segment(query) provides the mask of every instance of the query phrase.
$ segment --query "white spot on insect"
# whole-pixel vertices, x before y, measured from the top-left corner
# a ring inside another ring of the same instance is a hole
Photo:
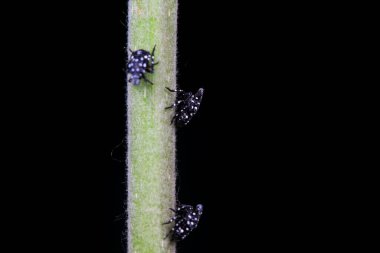
[[[144,69],[146,67],[146,63],[144,63],[143,65]]]
[[[135,69],[133,68],[132,67],[131,72],[135,72]]]
[[[136,68],[136,71],[139,72],[139,68]]]
[[[139,63],[139,66],[142,67],[142,63]]]
[[[141,57],[140,60],[143,61],[143,59],[145,58]]]
[[[191,225],[194,225],[194,222],[191,222]]]
[[[189,216],[187,217],[191,219],[193,217],[191,215],[187,215]]]
[[[197,108],[199,107],[194,107],[195,110],[199,109]]]
[[[143,57],[146,59],[149,57],[146,55]]]

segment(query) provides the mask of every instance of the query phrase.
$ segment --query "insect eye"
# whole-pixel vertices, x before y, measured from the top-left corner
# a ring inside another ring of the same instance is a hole
[[[202,214],[203,210],[203,205],[202,204],[198,204],[196,207],[197,210],[199,214]]]

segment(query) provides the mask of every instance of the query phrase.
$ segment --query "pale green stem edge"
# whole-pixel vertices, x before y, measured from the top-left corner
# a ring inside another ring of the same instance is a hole
[[[176,198],[175,191],[176,172],[175,167],[175,127],[170,124],[173,111],[164,109],[175,101],[175,94],[168,92],[165,87],[176,89],[177,8],[178,4],[177,0],[130,0],[128,6],[128,47],[132,50],[142,49],[151,51],[156,44],[155,60],[160,62],[155,67],[155,73],[145,76],[155,84],[152,85],[143,80],[137,87],[127,82],[127,138],[128,142],[127,153],[127,221],[128,253],[175,253],[175,243],[165,236],[169,233],[170,226],[161,224],[169,219],[174,214],[168,209],[175,207]]]

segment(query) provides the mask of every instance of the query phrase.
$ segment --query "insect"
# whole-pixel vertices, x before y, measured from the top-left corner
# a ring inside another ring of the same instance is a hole
[[[198,204],[195,208],[191,205],[187,205],[179,204],[176,209],[169,208],[176,214],[167,222],[162,224],[169,224],[175,222],[173,227],[165,238],[171,234],[172,239],[176,241],[180,241],[186,238],[190,233],[192,231],[197,227],[200,217],[203,211],[203,204]]]
[[[145,72],[152,73],[154,73],[154,65],[158,64],[158,62],[154,63],[154,54],[156,46],[155,45],[151,53],[145,50],[141,49],[134,51],[133,52],[130,48],[131,55],[129,60],[127,64],[127,72],[131,75],[128,81],[129,82],[135,85],[139,84],[141,79],[143,79],[148,82],[152,84],[154,84],[144,76]]]
[[[174,121],[177,126],[187,125],[195,114],[196,114],[199,109],[201,101],[203,96],[204,90],[203,88],[198,89],[198,90],[194,95],[190,92],[185,92],[182,90],[172,90],[167,87],[165,88],[171,92],[177,92],[177,98],[175,103],[170,106],[165,108],[166,109],[175,108],[175,114],[171,121],[171,125]]]

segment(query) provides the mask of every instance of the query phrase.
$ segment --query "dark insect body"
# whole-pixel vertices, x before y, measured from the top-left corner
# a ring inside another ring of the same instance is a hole
[[[201,88],[194,94],[190,92],[185,92],[182,90],[172,90],[166,87],[170,92],[177,92],[177,98],[174,104],[173,104],[165,109],[175,108],[175,114],[171,121],[171,125],[174,121],[177,126],[182,126],[187,125],[199,109],[201,101],[203,96],[204,90],[205,89]]]
[[[127,66],[127,73],[130,74],[130,78],[127,81],[135,85],[136,85],[140,84],[140,80],[143,79],[148,82],[152,84],[154,84],[152,82],[145,77],[145,73],[154,73],[154,65],[158,64],[158,62],[154,63],[154,59],[155,45],[151,53],[145,50],[141,49],[134,51],[133,52],[130,48],[131,55],[128,61]]]
[[[203,205],[199,204],[195,207],[188,205],[179,204],[177,209],[171,209],[175,214],[169,221],[163,224],[169,224],[174,222],[174,226],[170,231],[167,236],[171,235],[172,240],[179,241],[184,239],[197,227],[198,223],[203,211]]]

